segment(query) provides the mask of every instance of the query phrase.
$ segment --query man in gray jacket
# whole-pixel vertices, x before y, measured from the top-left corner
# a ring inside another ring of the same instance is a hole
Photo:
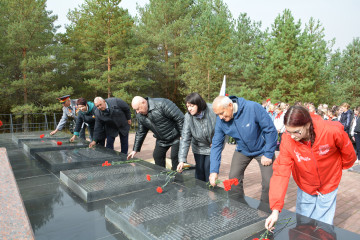
[[[128,155],[128,159],[134,157],[137,152],[140,152],[141,147],[146,136],[149,130],[153,132],[156,139],[156,145],[153,154],[155,164],[160,166],[165,167],[165,161],[166,153],[171,146],[171,150],[172,170],[176,170],[178,163],[178,156],[180,137],[183,125],[184,115],[176,105],[170,100],[162,98],[145,98],[137,96],[132,99],[132,108],[136,111],[136,115],[139,125],[136,133],[133,151]]]
[[[107,143],[106,144],[106,148],[114,149],[114,142],[116,137],[119,136],[121,145],[121,152],[127,155],[128,151],[128,139],[131,122],[131,117],[130,108],[127,103],[122,100],[118,98],[109,98],[105,100],[99,96],[94,99],[94,103],[97,108],[95,111],[95,119],[94,136],[94,140],[90,143],[89,147],[92,147],[102,139],[104,130],[105,130]]]
[[[66,95],[61,97],[57,98],[59,101],[63,106],[63,113],[62,117],[55,130],[50,133],[50,135],[54,135],[59,131],[60,131],[65,127],[67,120],[70,120],[72,124],[71,123],[70,130],[72,134],[75,127],[75,123],[77,119],[76,112],[76,103],[77,99],[74,100],[70,99],[70,95]],[[85,140],[85,126],[80,130],[79,135],[80,138]]]

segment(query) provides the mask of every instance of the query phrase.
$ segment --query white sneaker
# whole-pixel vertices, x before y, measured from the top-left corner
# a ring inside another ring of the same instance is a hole
[[[358,159],[354,162],[357,164],[359,164],[359,160]]]

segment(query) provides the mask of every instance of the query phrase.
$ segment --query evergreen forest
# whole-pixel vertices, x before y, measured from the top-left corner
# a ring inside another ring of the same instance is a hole
[[[54,25],[58,17],[46,9],[46,0],[0,0],[0,77],[1,113],[25,114],[59,112],[62,107],[55,98],[69,94],[74,98],[83,97],[92,101],[96,96],[121,98],[130,104],[134,95],[169,98],[180,107],[184,109],[184,97],[191,92],[199,92],[209,103],[219,94],[224,75],[227,80],[226,93],[259,102],[270,97],[273,102],[282,101],[292,104],[296,101],[333,104],[338,105],[346,101],[353,107],[360,104],[360,38],[354,38],[343,51],[333,48],[335,39],[326,42],[322,23],[312,17],[307,23],[294,18],[292,12],[286,8],[276,16],[270,29],[262,30],[261,23],[254,21],[245,13],[241,13],[237,19],[233,18],[226,4],[221,0],[151,0],[144,6],[139,6],[137,16],[131,16],[127,10],[119,7],[120,0],[87,0],[77,8],[70,10],[67,16],[70,22],[64,33],[58,33],[59,26]]]

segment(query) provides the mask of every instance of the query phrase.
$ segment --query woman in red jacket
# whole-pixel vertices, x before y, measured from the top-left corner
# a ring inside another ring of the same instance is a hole
[[[271,179],[269,192],[270,200],[270,206],[272,213],[267,219],[264,226],[269,230],[274,229],[274,225],[278,219],[279,212],[282,210],[290,176],[292,174],[294,179],[298,186],[296,209],[297,213],[332,225],[335,212],[337,190],[342,174],[342,170],[350,168],[356,159],[355,152],[350,140],[342,125],[338,122],[333,122],[325,121],[320,118],[312,118],[307,110],[300,106],[292,106],[284,116],[285,131],[280,147],[280,153],[273,165],[273,175]]]

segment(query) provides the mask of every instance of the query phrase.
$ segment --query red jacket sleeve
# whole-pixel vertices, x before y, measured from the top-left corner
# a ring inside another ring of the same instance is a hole
[[[275,209],[281,211],[284,205],[284,200],[287,190],[289,181],[291,174],[293,163],[293,161],[289,153],[286,148],[286,144],[287,140],[283,139],[280,146],[280,153],[274,162],[273,167],[273,173],[272,177],[270,181],[269,200],[271,210]],[[285,134],[282,136],[285,137]]]

